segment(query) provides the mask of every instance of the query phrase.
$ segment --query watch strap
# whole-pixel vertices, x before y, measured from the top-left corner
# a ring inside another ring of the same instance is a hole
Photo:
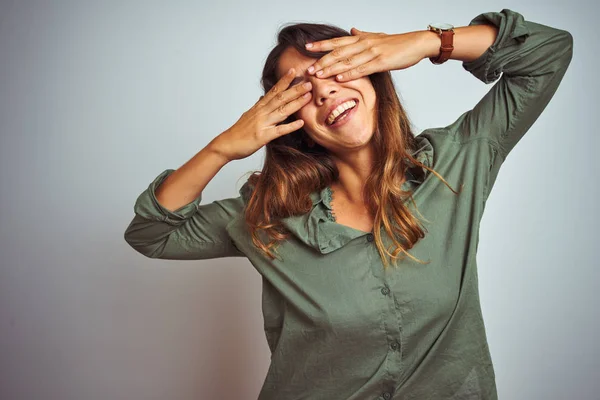
[[[428,29],[438,33],[441,39],[440,54],[436,57],[431,57],[429,58],[432,63],[438,65],[443,63],[447,61],[450,57],[453,50],[454,50],[453,43],[454,32],[453,29],[445,30],[437,29],[430,26]]]

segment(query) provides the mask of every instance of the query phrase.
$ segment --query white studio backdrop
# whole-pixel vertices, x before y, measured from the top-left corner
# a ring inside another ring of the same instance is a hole
[[[510,8],[529,20],[567,30],[574,36],[574,57],[561,85],[544,112],[503,164],[482,220],[478,258],[481,301],[501,399],[596,399],[600,390],[597,296],[599,277],[597,246],[599,167],[595,156],[600,142],[596,126],[599,86],[596,23],[599,7],[597,2],[488,1],[376,1],[308,2],[109,1],[1,1],[0,10],[0,398],[14,400],[129,400],[256,399],[269,365],[269,352],[262,328],[260,276],[244,258],[195,261],[147,260],[124,243],[123,232],[133,216],[134,200],[162,170],[179,167],[216,136],[229,127],[262,95],[259,82],[264,60],[274,44],[278,27],[289,22],[320,22],[369,31],[395,33],[422,30],[433,20],[463,26],[480,13]],[[471,107],[491,88],[465,71],[457,60],[437,67],[426,60],[392,75],[417,133],[429,127],[446,126]],[[203,202],[237,196],[245,172],[261,169],[264,153],[262,149],[249,158],[226,165],[204,191]]]

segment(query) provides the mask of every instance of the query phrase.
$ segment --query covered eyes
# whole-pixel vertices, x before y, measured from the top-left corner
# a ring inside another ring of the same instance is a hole
[[[290,84],[290,88],[292,86],[294,86],[299,83],[302,82],[303,78],[301,77],[297,77],[293,79]]]

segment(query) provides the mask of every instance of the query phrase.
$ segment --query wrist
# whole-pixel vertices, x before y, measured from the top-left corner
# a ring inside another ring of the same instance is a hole
[[[206,152],[210,154],[210,156],[223,166],[230,162],[232,160],[227,156],[226,152],[221,149],[218,142],[218,137],[215,137],[205,148]]]
[[[434,31],[428,30],[422,30],[424,31],[419,31],[421,36],[422,59],[429,58],[436,58],[440,54],[441,40],[440,34]]]

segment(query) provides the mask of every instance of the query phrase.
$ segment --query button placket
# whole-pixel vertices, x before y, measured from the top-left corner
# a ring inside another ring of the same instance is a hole
[[[381,303],[381,309],[383,332],[386,338],[388,362],[385,363],[385,373],[386,377],[381,382],[384,386],[384,391],[380,392],[379,396],[374,398],[374,400],[388,400],[392,398],[392,394],[395,390],[395,386],[401,379],[404,369],[403,348],[401,344],[402,333],[401,332],[399,310],[395,307],[396,299],[388,283],[388,279],[393,279],[386,275],[384,267],[380,262],[381,260],[377,257],[373,264],[377,267],[373,269],[374,274],[378,279],[380,283],[378,287],[382,296],[388,296],[380,299]],[[368,233],[366,241],[370,236],[374,237],[373,233]],[[372,252],[377,255],[376,249],[371,248]]]

